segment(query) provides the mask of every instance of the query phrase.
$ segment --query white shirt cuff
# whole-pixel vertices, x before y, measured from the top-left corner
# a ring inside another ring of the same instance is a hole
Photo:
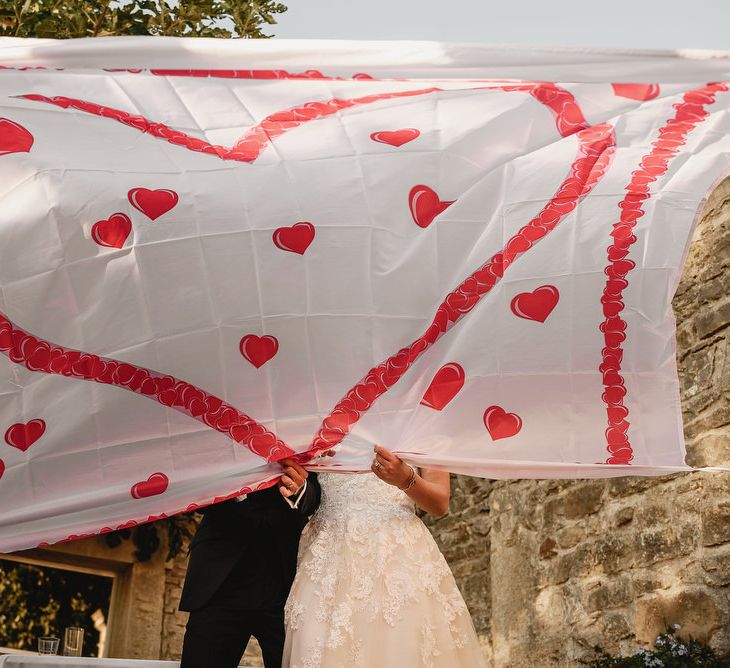
[[[284,499],[289,505],[293,509],[297,509],[305,491],[307,486],[307,480],[305,480],[304,485],[300,489],[297,494],[293,502],[291,498],[283,497]]]
[[[286,497],[282,497],[289,505],[293,509],[297,509],[300,501],[306,489],[307,485],[307,481],[305,479],[304,485],[300,489],[297,494],[294,501],[290,498]],[[247,498],[247,494],[243,494],[234,498],[236,502],[242,502]]]

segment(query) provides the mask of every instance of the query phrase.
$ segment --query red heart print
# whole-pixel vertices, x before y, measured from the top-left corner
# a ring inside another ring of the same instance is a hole
[[[0,155],[22,152],[28,152],[33,144],[34,140],[33,135],[25,128],[17,123],[6,118],[0,118]]]
[[[433,378],[420,403],[426,406],[440,411],[451,401],[462,388],[464,384],[465,375],[463,369],[458,363],[450,362],[441,367]]]
[[[517,316],[526,319],[544,323],[559,301],[559,291],[555,286],[549,285],[545,285],[537,288],[531,292],[520,293],[513,298],[510,305],[512,312]]]
[[[279,345],[278,340],[273,336],[267,335],[262,337],[252,334],[244,336],[240,342],[240,352],[254,367],[259,368],[276,355]]]
[[[454,201],[442,201],[434,190],[427,186],[423,185],[416,185],[411,190],[409,194],[409,206],[414,222],[419,226],[423,228],[427,227],[433,222],[434,218],[447,209]]]
[[[2,459],[0,459],[0,479],[1,479],[4,473],[5,469],[5,465]]]
[[[136,499],[154,496],[164,493],[168,487],[169,483],[169,478],[163,473],[157,472],[150,475],[147,480],[138,482],[131,487],[131,496]]]
[[[635,100],[644,101],[652,99],[658,96],[660,89],[658,84],[619,83],[613,83],[612,86],[615,95]]]
[[[504,408],[494,405],[487,408],[483,417],[484,423],[492,439],[495,440],[512,437],[520,431],[522,426],[522,420],[517,414],[505,412]]]
[[[178,195],[174,190],[164,189],[151,190],[144,188],[132,188],[128,193],[128,199],[132,206],[144,214],[152,220],[155,220],[176,206],[179,199]]]
[[[112,248],[122,248],[131,231],[132,227],[131,221],[128,216],[122,213],[115,213],[106,220],[102,220],[97,222],[92,226],[91,235],[94,241],[99,245]]]
[[[45,421],[41,419],[34,419],[26,423],[17,423],[8,428],[5,434],[5,440],[7,444],[24,452],[29,448],[44,434],[46,427]]]
[[[380,131],[372,133],[370,136],[373,141],[390,145],[395,147],[399,147],[415,139],[420,135],[420,130],[413,128],[405,128],[400,130],[390,131]]]
[[[272,237],[275,245],[282,250],[291,252],[303,255],[315,237],[315,228],[310,222],[299,222],[294,225],[289,227],[280,227],[275,230]]]

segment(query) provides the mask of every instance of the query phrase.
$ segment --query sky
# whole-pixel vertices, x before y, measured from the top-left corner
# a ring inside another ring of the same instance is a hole
[[[593,0],[385,0],[282,0],[290,9],[277,17],[278,23],[265,32],[284,38],[362,39],[399,39],[564,46],[667,49],[692,48],[730,51],[730,0],[605,0],[600,3]]]

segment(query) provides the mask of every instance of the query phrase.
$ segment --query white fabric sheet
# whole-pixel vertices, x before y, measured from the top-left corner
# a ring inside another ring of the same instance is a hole
[[[643,53],[412,43],[193,40],[131,37],[68,41],[0,40],[0,434],[0,549],[8,551],[124,527],[246,493],[277,478],[279,458],[296,451],[313,469],[367,471],[375,442],[391,449],[413,464],[488,477],[599,477],[685,470],[671,302],[702,200],[727,171],[730,148],[730,58],[725,54]],[[330,447],[339,451],[333,459],[310,459]]]

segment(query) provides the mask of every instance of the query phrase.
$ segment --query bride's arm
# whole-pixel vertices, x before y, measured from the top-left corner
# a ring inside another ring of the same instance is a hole
[[[449,473],[440,471],[427,469],[414,470],[397,456],[381,446],[375,446],[375,456],[371,469],[380,479],[403,490],[421,509],[431,514],[438,516],[446,514],[449,508],[450,486]]]

